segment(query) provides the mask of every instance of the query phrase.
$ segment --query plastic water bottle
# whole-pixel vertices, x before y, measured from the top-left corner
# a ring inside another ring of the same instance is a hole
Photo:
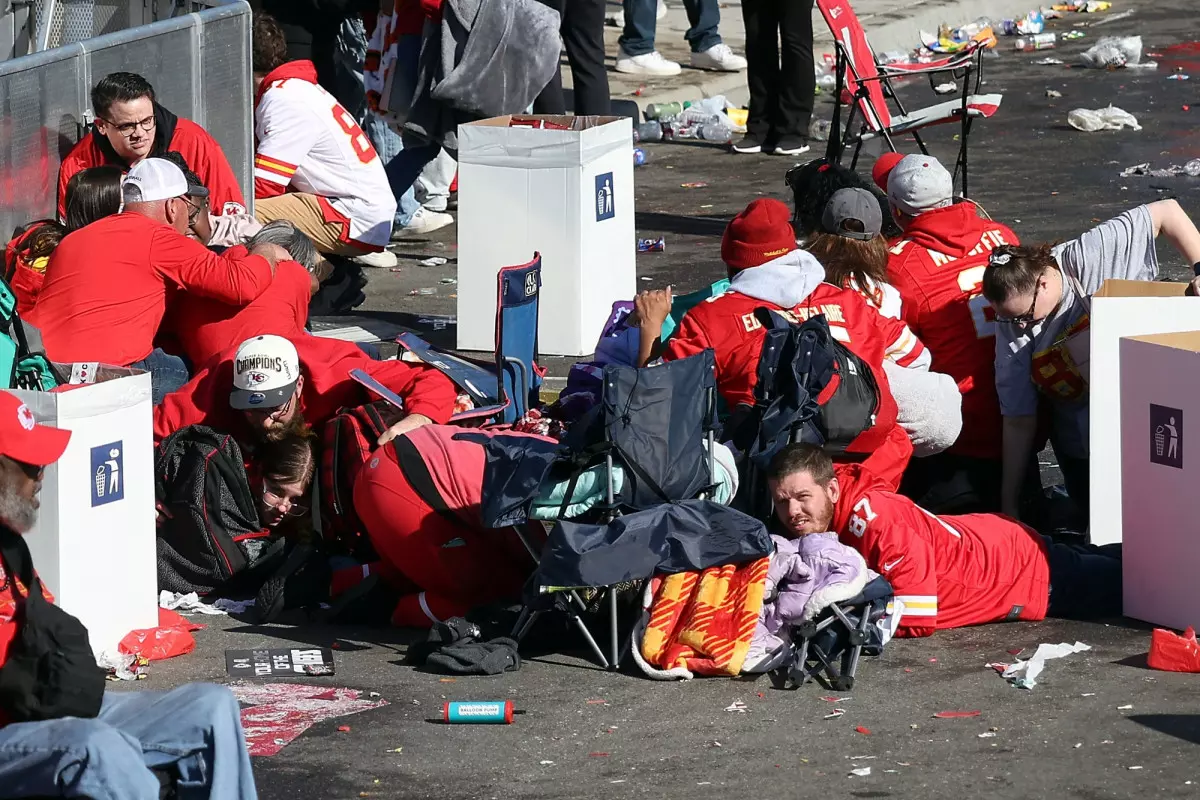
[[[834,89],[836,86],[837,80],[835,75],[829,71],[816,77],[816,86],[822,89]]]
[[[700,127],[700,137],[706,141],[726,143],[731,142],[733,135],[733,129],[728,123],[718,120],[706,123]]]
[[[679,121],[673,121],[663,126],[663,141],[672,141],[690,139],[697,139],[700,135],[700,130],[694,126],[688,125]]]
[[[661,141],[663,137],[663,129],[661,123],[657,120],[650,120],[634,126],[633,133],[633,140],[635,143],[640,142],[654,142]]]
[[[1042,33],[1036,35],[1017,38],[1014,42],[1014,49],[1018,51],[1031,51],[1054,48],[1056,45],[1056,33]]]
[[[809,139],[816,141],[828,141],[831,129],[831,121],[827,119],[813,119],[810,124]]]
[[[663,120],[678,116],[684,111],[683,107],[681,103],[677,102],[672,103],[658,104],[650,104],[645,108],[644,115],[647,120]]]

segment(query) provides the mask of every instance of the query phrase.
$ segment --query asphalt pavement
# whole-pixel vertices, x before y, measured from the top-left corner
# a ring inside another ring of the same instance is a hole
[[[446,679],[402,664],[410,631],[278,625],[257,627],[222,618],[204,618],[195,654],[151,666],[150,677],[133,688],[159,689],[194,680],[225,682],[224,649],[338,642],[336,676],[302,681],[378,692],[389,706],[318,723],[276,755],[254,760],[262,798],[479,798],[811,796],[874,798],[1069,798],[1190,797],[1200,793],[1198,677],[1150,671],[1145,664],[1150,629],[1133,621],[1019,623],[942,632],[926,640],[891,642],[882,658],[864,661],[852,692],[838,694],[814,685],[793,692],[772,689],[767,682],[712,679],[670,684],[598,670],[582,653],[528,657],[520,672],[499,677]],[[1147,161],[1156,169],[1200,157],[1200,49],[1190,0],[1120,1],[1112,11],[1136,13],[1099,27],[1072,27],[1105,19],[1105,15],[1073,16],[1050,26],[1059,32],[1081,30],[1087,37],[1037,54],[1014,54],[1003,39],[998,56],[987,61],[987,89],[1005,94],[998,116],[977,125],[972,138],[972,195],[1027,242],[1065,240],[1130,206],[1173,195],[1200,220],[1200,179],[1119,177],[1122,168]],[[725,222],[758,195],[790,200],[782,179],[790,161],[770,156],[733,156],[712,145],[648,145],[649,164],[637,171],[637,235],[666,238],[666,253],[639,255],[639,287],[697,288],[723,274],[718,245]],[[457,230],[451,228],[401,248],[402,270],[373,272],[366,312],[392,322],[454,312],[453,262]],[[1140,34],[1160,69],[1105,72],[1071,67],[1080,52],[1102,35]],[[1087,642],[1093,649],[1051,663],[1032,692],[1011,687],[986,664],[1029,653],[1040,642]],[[436,723],[443,700],[511,700],[523,712],[511,726],[449,726]],[[1113,103],[1135,114],[1143,130],[1084,134],[1066,126],[1067,111]],[[928,135],[934,154],[952,162],[955,129]],[[1178,279],[1188,273],[1179,255],[1160,245],[1165,277]],[[935,99],[922,82],[901,93],[911,104]],[[417,267],[414,262],[433,254],[452,259],[444,268]],[[936,720],[934,713],[979,710],[979,716]],[[1034,65],[1047,55],[1062,58],[1066,66]],[[748,707],[744,714],[724,710],[739,699]],[[1177,67],[1192,80],[1167,80]],[[546,623],[551,642],[561,629]],[[433,287],[434,296],[408,294]],[[826,720],[836,706],[847,713]]]

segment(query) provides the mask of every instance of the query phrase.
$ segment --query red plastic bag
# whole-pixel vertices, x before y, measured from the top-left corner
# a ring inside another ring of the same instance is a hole
[[[1200,642],[1198,642],[1194,628],[1188,627],[1182,635],[1163,629],[1153,629],[1151,645],[1147,660],[1152,669],[1167,671],[1193,673],[1200,672]]]
[[[189,621],[174,611],[159,608],[159,627],[132,631],[123,638],[118,646],[119,652],[141,656],[149,661],[166,659],[192,652],[197,645],[191,631],[202,629],[204,626]]]

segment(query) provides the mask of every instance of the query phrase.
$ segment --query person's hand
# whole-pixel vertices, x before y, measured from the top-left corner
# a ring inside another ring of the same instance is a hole
[[[272,243],[258,243],[249,251],[251,255],[258,255],[263,257],[270,263],[273,274],[276,266],[280,262],[292,259],[290,253],[279,245]]]
[[[156,527],[161,528],[166,519],[173,519],[173,516],[163,503],[156,501]]]
[[[672,302],[672,292],[671,287],[659,290],[647,290],[638,294],[634,299],[635,311],[639,320],[639,326],[643,327],[647,326],[660,328],[670,314]]]
[[[1200,276],[1195,276],[1189,283],[1185,293],[1186,296],[1200,296]]]
[[[425,425],[433,424],[433,420],[421,414],[409,414],[403,419],[393,425],[381,434],[377,441],[377,445],[381,446],[388,443],[393,439]]]

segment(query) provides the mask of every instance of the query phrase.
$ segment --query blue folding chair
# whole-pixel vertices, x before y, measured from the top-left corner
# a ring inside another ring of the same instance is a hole
[[[451,422],[491,419],[508,424],[515,422],[538,404],[544,370],[537,365],[538,349],[537,335],[541,280],[541,255],[535,252],[533,259],[526,264],[501,268],[498,272],[498,283],[494,370],[466,359],[439,351],[415,334],[406,332],[397,337],[397,343],[422,361],[440,371],[470,396],[476,408],[453,415]]]

